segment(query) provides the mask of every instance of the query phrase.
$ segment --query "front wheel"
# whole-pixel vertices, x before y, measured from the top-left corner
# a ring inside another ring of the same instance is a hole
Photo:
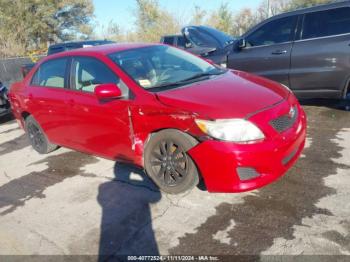
[[[198,143],[194,138],[177,130],[170,129],[161,131],[152,136],[146,147],[144,157],[145,155],[145,168],[147,173],[159,188],[166,193],[177,194],[185,192],[191,189],[197,185],[199,181],[199,176],[197,168],[191,157],[187,153],[187,151]]]

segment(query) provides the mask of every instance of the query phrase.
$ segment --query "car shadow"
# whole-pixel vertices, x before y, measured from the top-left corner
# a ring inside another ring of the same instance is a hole
[[[12,114],[8,114],[6,115],[0,116],[0,125],[3,124],[4,124],[13,120],[14,120],[14,118]]]
[[[144,255],[158,255],[159,253],[157,244],[152,226],[152,219],[150,205],[160,201],[161,195],[159,190],[142,170],[132,165],[120,163],[116,163],[114,169],[114,179],[99,186],[98,195],[97,199],[102,208],[102,213],[99,250],[99,261],[111,261],[118,260],[119,255],[141,254]]]
[[[329,99],[299,99],[300,104],[304,106],[308,106],[325,107],[332,109],[343,111],[350,111],[350,100]]]

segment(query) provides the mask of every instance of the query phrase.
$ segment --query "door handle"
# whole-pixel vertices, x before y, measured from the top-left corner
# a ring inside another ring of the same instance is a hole
[[[287,52],[287,50],[276,50],[271,53],[273,55],[280,55],[288,53]]]

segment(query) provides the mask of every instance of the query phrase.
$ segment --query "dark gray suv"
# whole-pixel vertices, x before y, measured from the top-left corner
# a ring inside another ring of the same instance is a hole
[[[228,57],[228,67],[261,75],[281,83],[289,87],[301,98],[350,98],[350,0],[286,13],[276,16],[264,21],[250,30],[235,42],[233,50]]]

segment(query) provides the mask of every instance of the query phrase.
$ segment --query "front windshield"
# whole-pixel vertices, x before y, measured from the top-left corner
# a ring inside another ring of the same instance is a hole
[[[196,81],[205,80],[202,78],[223,73],[225,70],[221,68],[214,66],[203,60],[193,55],[179,49],[168,46],[149,46],[110,54],[109,57],[119,66],[136,82],[145,89],[152,89],[152,91],[157,91],[168,88],[187,84],[187,83]]]

